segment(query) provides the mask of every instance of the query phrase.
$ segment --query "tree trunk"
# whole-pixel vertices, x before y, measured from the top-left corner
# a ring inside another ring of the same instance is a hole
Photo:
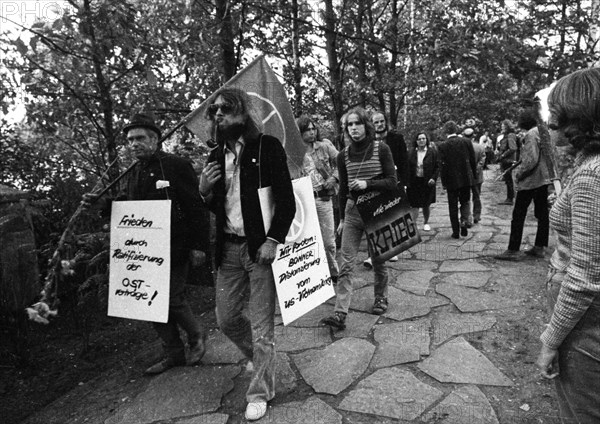
[[[299,16],[298,0],[292,0],[292,45],[293,67],[293,81],[295,95],[294,104],[294,109],[297,116],[301,115],[303,111],[303,100],[302,96],[303,92],[302,87],[302,72],[300,60],[300,50],[299,43],[300,39]]]
[[[384,94],[385,86],[383,73],[379,56],[379,48],[373,44],[369,44],[368,50],[369,52],[375,75],[375,79],[372,86],[376,94],[380,111],[385,114],[386,107]],[[367,19],[370,29],[370,36],[375,38],[374,30],[375,28],[375,21],[373,15],[373,7],[368,7],[366,12],[367,14]]]
[[[324,18],[325,26],[325,32],[326,50],[328,61],[328,66],[331,89],[331,97],[333,105],[332,118],[334,120],[336,135],[340,135],[340,124],[343,113],[342,81],[341,74],[341,65],[339,62],[337,50],[337,36],[335,30],[336,18],[333,4],[333,0],[324,0],[325,6]]]
[[[391,126],[395,127],[397,126],[398,116],[397,101],[395,84],[391,84],[388,92],[389,102],[389,122]],[[391,56],[390,65],[390,76],[395,75],[398,61],[398,50],[399,44],[396,39],[394,42],[394,48]],[[396,29],[396,32],[399,33],[399,14],[397,0],[391,1],[392,7],[392,15],[393,25]]]
[[[362,1],[358,3],[358,11],[355,22],[355,27],[357,39],[357,54],[358,58],[356,66],[357,67],[359,84],[360,89],[359,94],[359,103],[363,108],[366,107],[367,99],[366,89],[368,85],[366,74],[366,61],[364,41],[363,23],[363,19],[365,11],[365,2]]]
[[[592,0],[591,4],[590,21],[587,56],[591,58],[588,64],[589,67],[600,66],[600,0]]]
[[[108,163],[113,163],[117,156],[116,134],[114,128],[114,114],[113,101],[111,95],[111,87],[104,74],[102,67],[105,62],[104,54],[101,47],[98,43],[95,34],[93,14],[91,9],[90,0],[84,0],[83,4],[88,36],[90,41],[90,48],[93,60],[94,73],[98,90],[99,99],[102,110],[104,126],[103,131],[106,144],[106,151],[108,158]],[[110,168],[108,174],[110,179],[114,179],[119,175],[119,171],[118,167]]]
[[[225,82],[235,75],[237,65],[236,60],[234,39],[230,5],[228,0],[215,0],[217,19],[220,25],[219,38],[221,50],[222,73]]]

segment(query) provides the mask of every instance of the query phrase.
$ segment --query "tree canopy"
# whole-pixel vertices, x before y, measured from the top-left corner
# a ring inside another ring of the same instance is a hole
[[[339,0],[333,1],[231,0],[73,0],[53,20],[43,16],[29,26],[17,12],[0,18],[11,23],[12,31],[1,34],[2,64],[0,79],[3,88],[2,109],[5,114],[20,104],[27,110],[23,122],[2,122],[2,183],[21,188],[53,190],[59,180],[76,182],[82,190],[105,171],[107,164],[117,158],[125,165],[130,159],[119,131],[130,114],[143,109],[153,111],[164,128],[171,128],[204,99],[259,53],[264,52],[284,83],[296,113],[316,115],[335,137],[343,112],[356,105],[384,111],[392,123],[410,137],[418,131],[432,132],[449,118],[459,122],[475,117],[482,129],[496,130],[499,120],[515,116],[520,100],[571,71],[598,63],[598,0],[546,0],[524,1],[484,0]],[[181,130],[174,138],[174,145],[204,142]]]

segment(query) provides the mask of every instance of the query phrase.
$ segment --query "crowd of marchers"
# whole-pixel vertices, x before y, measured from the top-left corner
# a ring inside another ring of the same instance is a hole
[[[513,206],[508,250],[495,257],[502,260],[519,260],[524,224],[529,205],[533,201],[538,226],[534,243],[524,254],[546,259],[550,227],[557,233],[557,247],[551,255],[546,283],[550,315],[549,324],[541,336],[542,347],[537,362],[543,376],[555,380],[563,423],[600,423],[600,176],[600,68],[578,71],[559,80],[549,95],[550,127],[569,145],[575,158],[575,169],[567,186],[552,194],[553,206],[549,207],[549,192],[554,183],[549,149],[545,148],[536,104],[518,114],[518,129],[508,120],[503,121],[498,138],[486,131],[482,133],[469,118],[460,127],[454,120],[445,123],[434,139],[424,130],[407,143],[402,134],[391,129],[384,113],[356,107],[346,112],[340,124],[342,135],[335,143],[321,137],[318,122],[307,115],[296,119],[306,149],[302,173],[310,178],[327,260],[336,295],[333,313],[320,321],[335,331],[343,331],[352,301],[354,272],[365,223],[356,206],[357,197],[370,191],[404,190],[420,231],[431,232],[430,207],[435,201],[438,177],[448,200],[448,238],[468,237],[470,227],[481,224],[484,169],[497,162],[508,193],[504,204]],[[266,415],[267,403],[275,397],[275,342],[274,338],[276,290],[271,265],[294,219],[296,206],[284,148],[278,139],[262,132],[247,92],[225,87],[217,92],[205,113],[216,142],[198,178],[190,162],[161,150],[161,131],[149,113],[135,114],[123,131],[138,160],[119,194],[110,199],[87,193],[82,202],[85,207],[96,207],[108,213],[112,200],[171,200],[171,257],[169,313],[167,323],[153,323],[164,349],[164,359],[146,369],[148,374],[159,374],[175,366],[199,364],[206,349],[206,331],[193,316],[185,294],[185,283],[189,268],[205,262],[209,248],[209,224],[202,208],[209,208],[215,215],[216,316],[219,327],[247,358],[247,369],[251,374],[244,417],[255,421]],[[372,314],[381,315],[387,312],[389,272],[386,262],[367,260],[363,263],[374,272]],[[274,206],[272,223],[267,232],[263,224],[258,191],[262,187],[272,187]],[[178,329],[187,333],[187,349]]]

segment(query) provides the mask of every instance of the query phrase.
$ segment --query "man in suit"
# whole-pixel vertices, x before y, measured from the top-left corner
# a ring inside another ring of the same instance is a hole
[[[484,169],[486,161],[486,155],[485,146],[479,143],[474,136],[474,130],[471,128],[467,128],[463,131],[463,135],[473,144],[477,166],[474,183],[471,187],[471,192],[473,201],[472,218],[472,223],[476,224],[480,221],[482,206],[480,197],[482,185],[484,180]],[[471,226],[471,220],[469,220],[468,226]]]
[[[276,295],[275,283],[271,265],[275,258],[278,244],[284,243],[296,211],[295,200],[284,148],[278,139],[260,132],[260,123],[254,116],[250,100],[246,92],[236,88],[224,88],[219,90],[213,102],[207,109],[207,117],[212,123],[211,133],[216,135],[217,147],[212,150],[200,178],[200,194],[216,216],[216,242],[215,263],[218,270],[216,285],[216,316],[220,328],[251,362],[253,373],[246,395],[247,405],[245,416],[250,421],[261,419],[267,411],[267,403],[275,396],[275,367],[274,322]],[[258,191],[262,187],[271,187],[274,201],[274,211],[270,228],[264,228]]]
[[[447,121],[443,129],[447,139],[439,145],[439,149],[441,164],[441,178],[443,186],[447,189],[449,213],[452,229],[452,238],[457,239],[461,236],[466,237],[468,233],[467,225],[470,212],[470,199],[471,187],[475,182],[475,177],[477,170],[477,164],[473,144],[465,138],[458,135],[458,127],[455,121]],[[460,204],[460,222],[458,215]]]

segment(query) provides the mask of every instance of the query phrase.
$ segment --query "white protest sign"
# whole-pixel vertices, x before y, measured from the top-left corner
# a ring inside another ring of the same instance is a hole
[[[287,325],[329,299],[335,295],[321,234],[311,182],[309,177],[304,177],[292,181],[296,205],[296,215],[286,238],[286,243],[278,246],[276,258],[272,266],[283,323]],[[273,210],[273,200],[270,188],[259,189],[259,195],[265,228],[269,229],[272,218]]]
[[[111,215],[109,292],[108,305],[108,315],[118,317],[166,323],[168,319],[169,306],[170,268],[170,226],[171,200],[158,200],[156,201],[133,201],[113,202]]]

